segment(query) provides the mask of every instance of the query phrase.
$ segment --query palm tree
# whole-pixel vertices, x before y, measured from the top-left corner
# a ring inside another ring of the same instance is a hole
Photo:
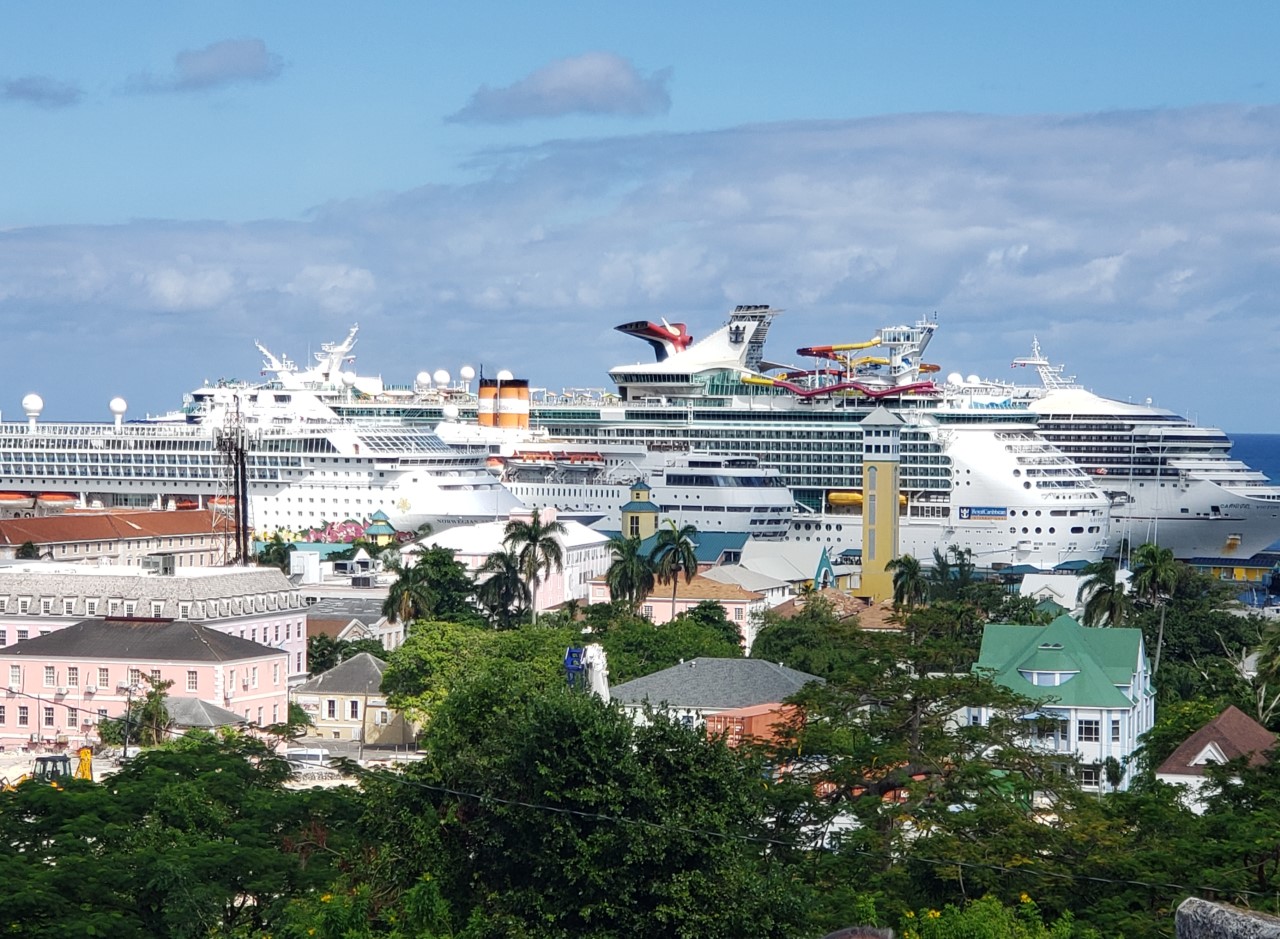
[[[671,619],[675,618],[676,593],[678,583],[682,570],[686,583],[690,583],[697,572],[698,565],[695,548],[697,529],[693,524],[686,524],[678,529],[674,520],[667,520],[667,527],[659,529],[654,546],[649,556],[658,580],[665,585],[670,582],[672,588]]]
[[[564,559],[563,549],[557,537],[566,534],[566,526],[558,520],[543,522],[535,509],[530,520],[513,519],[507,523],[504,533],[504,545],[517,554],[521,572],[529,589],[533,622],[537,621],[537,589],[543,578],[554,570],[562,572]]]
[[[1122,622],[1129,612],[1130,600],[1122,584],[1118,582],[1118,571],[1115,561],[1111,559],[1102,559],[1091,563],[1083,569],[1083,579],[1077,594],[1077,600],[1085,599],[1082,620],[1084,626],[1114,626]]]
[[[606,575],[606,580],[613,598],[624,602],[633,614],[638,610],[642,602],[653,590],[655,579],[654,565],[650,557],[642,552],[642,541],[638,536],[632,537],[614,536],[608,543],[612,560]]]
[[[1177,586],[1179,571],[1179,565],[1171,549],[1163,548],[1153,543],[1144,543],[1133,553],[1133,570],[1132,585],[1135,595],[1148,603],[1159,606],[1160,612],[1159,627],[1152,673],[1158,672],[1162,650],[1167,600]]]
[[[495,625],[504,629],[509,629],[529,605],[530,593],[524,581],[519,556],[512,549],[491,553],[477,572],[478,577],[484,577],[478,584],[476,591],[477,600],[488,612]]]
[[[389,568],[396,577],[382,606],[382,614],[393,622],[407,623],[424,615],[432,603],[430,588],[426,576],[426,566],[417,562],[407,565],[398,557],[391,561]]]
[[[904,606],[909,609],[926,601],[929,594],[929,584],[919,560],[910,554],[905,554],[888,562],[885,569],[893,574],[893,598],[895,606]]]

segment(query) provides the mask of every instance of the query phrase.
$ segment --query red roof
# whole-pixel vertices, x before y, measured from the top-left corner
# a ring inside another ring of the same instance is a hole
[[[224,513],[205,510],[164,511],[129,510],[85,513],[73,512],[43,517],[0,519],[0,545],[19,546],[27,542],[40,545],[97,541],[122,541],[161,537],[204,534],[230,531],[234,524]]]
[[[1219,715],[1184,741],[1157,769],[1157,774],[1205,776],[1205,763],[1195,762],[1208,747],[1213,746],[1228,760],[1249,756],[1249,765],[1258,765],[1268,761],[1269,751],[1276,745],[1276,736],[1234,706],[1229,706]]]

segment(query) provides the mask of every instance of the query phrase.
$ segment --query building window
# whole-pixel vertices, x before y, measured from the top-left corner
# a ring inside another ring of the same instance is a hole
[[[67,687],[79,687],[79,670],[78,666],[68,666],[67,671]]]
[[[280,667],[278,663],[272,665],[272,687],[278,687],[280,680]]]
[[[378,718],[378,723],[381,725],[387,725],[389,722],[389,713],[385,710],[380,710]]]
[[[1100,774],[1099,767],[1095,766],[1082,766],[1079,770],[1079,781],[1082,788],[1098,788],[1100,784]]]
[[[326,703],[326,717],[330,719],[336,719],[337,711],[336,700],[330,698]]]
[[[1113,743],[1117,743],[1121,742],[1121,721],[1118,719],[1112,719],[1111,724],[1111,740]]]
[[[654,609],[652,605],[647,605],[647,604],[642,607],[642,615],[647,618],[652,618]]]
[[[54,708],[51,706],[47,706],[43,708],[43,726],[51,728],[55,726],[55,719]]]
[[[1092,719],[1083,719],[1078,721],[1077,729],[1078,731],[1078,742],[1100,742],[1101,738],[1100,721]]]
[[[744,617],[744,611],[742,607],[735,607],[734,612],[734,619],[737,621],[741,621]]]
[[[125,601],[124,607],[125,617],[133,617],[136,613],[136,601]]]
[[[92,617],[97,615],[98,611],[98,599],[88,599],[86,602],[86,614]]]
[[[272,724],[279,723],[279,704],[272,704]]]
[[[63,616],[69,616],[73,615],[74,609],[74,600],[68,599],[64,599],[63,604]]]
[[[79,719],[78,710],[75,708],[69,708],[68,710],[67,727],[77,727],[79,723]]]
[[[257,707],[257,723],[260,727],[263,723],[264,710],[262,706]]]
[[[360,706],[358,700],[352,699],[349,703],[349,715],[350,719],[355,720],[359,719],[360,713]]]
[[[191,618],[191,605],[189,602],[179,603],[179,618],[185,620]]]
[[[29,638],[29,630],[24,628],[20,628],[16,630],[17,634],[17,641],[24,641]]]
[[[108,602],[108,615],[114,616],[119,614],[121,606],[121,600],[112,598]]]
[[[161,681],[161,673],[159,669],[152,669],[149,676],[151,685],[155,687],[159,685]]]
[[[129,668],[128,673],[128,684],[131,686],[136,686],[141,684],[141,673],[139,669],[135,668]]]
[[[104,667],[97,668],[98,684],[99,688],[107,688],[109,685],[109,669]]]
[[[9,685],[16,688],[22,684],[21,665],[10,665],[9,670]]]
[[[187,670],[187,675],[186,690],[189,692],[196,692],[198,689],[198,670]]]
[[[56,680],[56,671],[54,666],[46,665],[43,669],[43,683],[44,687],[53,687]]]
[[[254,665],[251,669],[251,687],[255,689],[259,688],[258,677],[258,667]]]
[[[6,705],[0,705],[0,725],[5,724],[7,719],[6,712]]]
[[[151,604],[151,616],[154,618],[160,618],[163,614],[163,607],[164,605],[162,601],[153,601]]]
[[[29,707],[21,704],[17,709],[17,722],[18,726],[23,727],[29,726]]]

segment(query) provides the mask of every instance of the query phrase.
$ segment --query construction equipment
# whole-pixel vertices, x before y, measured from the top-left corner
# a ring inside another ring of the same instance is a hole
[[[92,748],[82,746],[77,752],[77,764],[73,774],[70,758],[65,754],[43,755],[36,757],[30,772],[19,777],[13,782],[6,780],[0,781],[0,787],[7,792],[28,781],[50,785],[57,789],[62,789],[65,781],[71,778],[92,780]]]

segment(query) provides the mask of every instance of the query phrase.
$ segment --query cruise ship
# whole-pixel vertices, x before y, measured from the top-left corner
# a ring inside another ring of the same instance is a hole
[[[1172,411],[1146,403],[1136,404],[1102,397],[1087,390],[1044,356],[1038,341],[1033,339],[1031,355],[1013,359],[1013,365],[1037,370],[1040,385],[1014,385],[1009,396],[1037,415],[1039,433],[1076,463],[1113,497],[1111,553],[1119,553],[1125,545],[1156,542],[1181,558],[1250,558],[1280,539],[1280,487],[1270,483],[1265,475],[1231,456],[1232,441],[1220,428],[1199,426]]]
[[[60,423],[40,421],[43,399],[32,393],[23,400],[26,423],[0,422],[0,514],[9,515],[45,514],[73,507],[90,508],[124,506],[182,509],[234,504],[238,462],[248,506],[248,523],[260,537],[279,531],[299,531],[346,519],[367,521],[380,509],[397,529],[411,532],[428,523],[436,528],[505,516],[521,503],[489,473],[483,458],[452,449],[426,427],[342,418],[308,391],[235,383],[204,387],[178,412],[126,422],[126,403],[117,397],[110,404],[113,421],[97,423]]]
[[[434,428],[441,438],[459,450],[483,453],[502,483],[529,508],[555,507],[558,518],[570,518],[602,530],[617,530],[623,505],[630,500],[633,483],[642,482],[651,488],[651,500],[679,525],[692,524],[700,532],[746,533],[768,541],[786,537],[796,511],[794,500],[777,470],[763,467],[755,456],[727,456],[648,447],[638,444],[597,446],[554,439],[545,433],[522,428],[488,427],[455,419],[443,421]]]
[[[901,417],[901,550],[923,558],[957,545],[982,566],[1019,565],[1046,567],[1101,558],[1109,540],[1109,499],[1090,477],[1037,434],[1035,413],[1010,404],[1007,393],[948,395],[932,376],[939,370],[922,359],[937,322],[884,328],[862,342],[797,350],[811,364],[789,369],[766,362],[764,351],[770,324],[781,311],[765,305],[737,306],[723,327],[695,343],[683,324],[638,322],[617,327],[653,347],[654,361],[616,367],[609,372],[616,390],[534,395],[527,384],[502,371],[471,389],[476,372],[464,366],[457,382],[445,371],[421,372],[412,386],[397,387],[347,371],[356,334],[322,348],[313,367],[303,370],[264,351],[265,367],[280,386],[310,389],[343,416],[435,425],[457,421],[515,427],[525,418],[531,429],[601,454],[620,447],[756,461],[788,486],[797,504],[786,538],[822,543],[836,551],[861,548],[862,420],[881,406]]]

